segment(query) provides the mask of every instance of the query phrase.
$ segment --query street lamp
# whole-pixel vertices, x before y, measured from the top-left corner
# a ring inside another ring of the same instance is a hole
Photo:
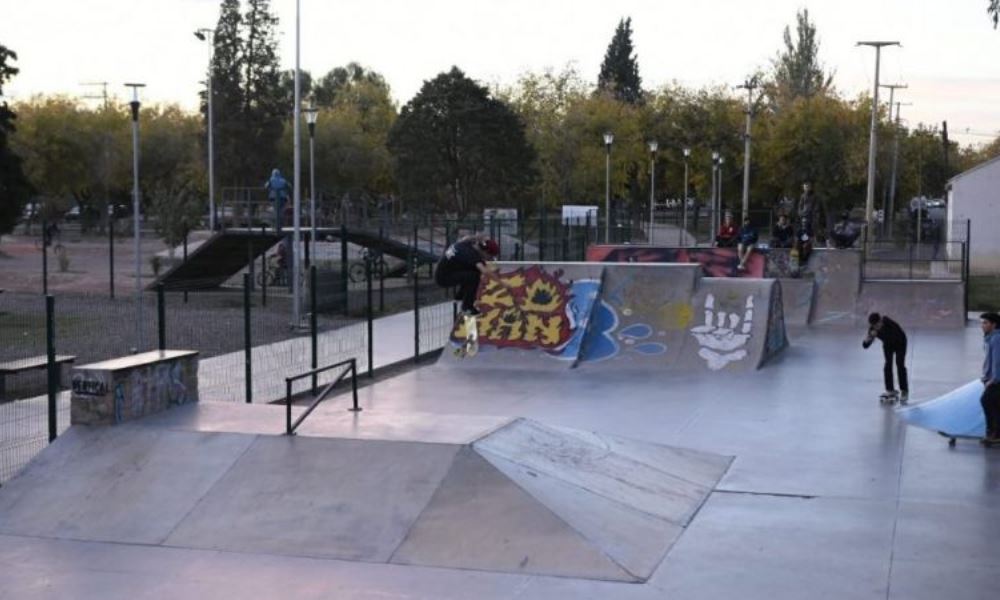
[[[317,120],[319,111],[312,103],[305,111],[305,118],[308,126],[310,142],[310,226],[311,230],[310,241],[310,255],[314,262],[316,259],[315,253],[316,247],[316,222],[315,199],[315,178],[314,149],[315,127]]]
[[[711,155],[712,160],[711,205],[711,219],[713,232],[712,235],[714,235],[718,228],[719,218],[717,205],[719,204],[718,197],[719,161],[720,157],[719,152],[713,151]]]
[[[216,215],[214,197],[214,125],[212,64],[214,57],[214,29],[208,28],[200,28],[194,32],[195,37],[202,41],[208,41],[209,57],[207,82],[208,88],[207,116],[208,122],[208,171],[209,205],[210,212],[209,219],[209,225],[210,231],[214,232],[216,227]]]
[[[125,83],[124,85],[132,89],[133,99],[129,104],[131,110],[133,151],[133,215],[134,237],[136,312],[136,351],[140,351],[144,347],[142,336],[142,298],[140,210],[139,171],[139,116],[140,104],[138,96],[140,88],[145,87],[144,83]]]
[[[649,236],[649,244],[652,245],[654,240],[654,213],[655,191],[655,161],[658,148],[658,141],[652,140],[647,143],[650,151],[650,180],[651,184],[650,197],[650,213]]]
[[[605,231],[605,244],[610,243],[610,222],[611,218],[610,205],[610,161],[611,149],[614,139],[614,134],[610,131],[603,133],[603,138],[606,150],[606,208]]]
[[[717,228],[722,225],[721,223],[723,212],[722,186],[723,174],[724,157],[720,155],[718,161],[718,173],[717,180],[718,192],[717,196],[718,200],[718,223]]]
[[[688,167],[689,169],[688,163],[691,151],[690,148],[683,148],[684,170],[682,212],[682,218],[683,222],[682,231],[686,233],[687,229],[688,213],[687,214],[688,206]]]

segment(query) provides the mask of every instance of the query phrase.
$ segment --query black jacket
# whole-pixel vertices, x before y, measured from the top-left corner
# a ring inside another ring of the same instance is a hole
[[[903,350],[906,347],[907,341],[906,335],[901,326],[889,317],[883,316],[880,322],[869,328],[868,334],[863,342],[863,347],[868,348],[873,342],[875,338],[880,339],[886,348]]]

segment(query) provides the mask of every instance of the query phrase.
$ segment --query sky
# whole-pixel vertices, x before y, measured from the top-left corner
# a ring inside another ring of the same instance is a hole
[[[964,144],[986,143],[1000,131],[1000,35],[986,15],[987,0],[616,0],[300,0],[301,28],[300,65],[317,76],[353,60],[384,74],[400,104],[410,100],[424,81],[455,65],[484,84],[513,85],[521,74],[574,66],[587,80],[594,80],[619,18],[632,17],[635,48],[645,88],[655,88],[675,81],[687,86],[736,85],[757,69],[766,68],[781,46],[784,26],[794,24],[796,11],[807,7],[819,33],[821,61],[834,72],[836,89],[851,97],[873,87],[875,65],[874,50],[855,46],[861,40],[901,41],[902,47],[884,49],[880,81],[910,86],[897,92],[904,122],[911,126],[948,120],[951,137]],[[101,88],[82,83],[107,81],[110,94],[125,98],[124,82],[144,82],[143,102],[173,102],[194,110],[208,60],[208,46],[193,36],[195,28],[216,26],[220,0],[0,0],[0,43],[18,53],[21,72],[5,89],[6,97],[21,101],[43,92],[83,96],[99,93]],[[279,22],[281,60],[287,69],[295,63],[295,0],[272,0]]]

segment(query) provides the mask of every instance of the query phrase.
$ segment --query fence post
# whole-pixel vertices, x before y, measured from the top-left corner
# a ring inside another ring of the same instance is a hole
[[[366,303],[367,341],[368,375],[371,379],[374,377],[373,368],[373,284],[372,263],[371,252],[365,255],[366,279]]]
[[[317,270],[315,264],[309,266],[310,282],[310,305],[311,309],[310,320],[311,346],[311,368],[314,370],[318,368],[318,346],[317,305]],[[317,382],[318,376],[314,373],[311,378],[312,392],[314,398],[317,392]]]
[[[358,406],[357,383],[357,374],[356,357],[351,359],[351,367],[352,375],[351,379],[352,389],[352,407],[347,410],[352,412],[358,412],[362,411],[362,408]]]
[[[47,221],[42,220],[42,239],[43,261],[43,295],[48,295],[48,256],[49,234]]]
[[[342,221],[340,238],[341,242],[341,289],[343,300],[343,312],[344,316],[349,316],[349,302],[348,273],[349,269],[348,260],[347,228],[346,223]]]
[[[57,438],[57,398],[59,374],[57,370],[61,367],[56,363],[55,340],[54,306],[55,302],[53,295],[46,295],[46,336],[47,358],[47,401],[48,423],[48,433],[49,443]]]
[[[250,278],[249,272],[243,275],[243,300],[244,322],[244,347],[245,369],[245,402],[248,404],[252,403],[252,376],[251,329]]]
[[[267,254],[265,250],[261,255],[260,279],[261,287],[261,299],[262,307],[266,307],[267,295],[267,281],[268,277],[267,260]]]
[[[413,288],[414,328],[414,363],[419,362],[420,352],[420,308],[419,285],[419,263],[416,248],[416,241],[418,233],[417,226],[414,226],[414,238],[415,242],[411,252]]]
[[[379,260],[377,261],[376,266],[379,278],[379,309],[380,315],[385,313],[384,302],[384,284],[386,265],[384,252],[379,249],[377,256]],[[380,244],[384,244],[384,229],[381,225],[379,228],[379,238]]]
[[[187,263],[188,253],[188,236],[189,232],[186,230],[183,239],[183,263]],[[188,291],[186,288],[183,292],[183,302],[186,304],[188,301]]]
[[[114,209],[112,206],[112,211],[108,221],[109,245],[109,276],[110,298],[114,300],[115,294],[114,267],[114,225],[115,221]],[[185,257],[186,255],[186,237],[185,239]]]
[[[161,352],[166,349],[166,329],[165,306],[165,292],[163,283],[158,283],[156,287],[157,299],[157,311],[158,333],[158,348]]]

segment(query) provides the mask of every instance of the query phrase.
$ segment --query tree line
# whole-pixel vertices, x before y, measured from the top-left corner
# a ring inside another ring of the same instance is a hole
[[[566,204],[602,204],[605,192],[605,132],[612,132],[610,188],[621,209],[647,210],[651,183],[660,198],[681,198],[686,148],[690,149],[688,195],[706,201],[710,194],[712,152],[722,156],[723,205],[736,209],[740,204],[746,99],[727,85],[694,89],[673,83],[656,88],[644,88],[632,40],[632,21],[624,18],[617,25],[595,83],[571,67],[526,74],[510,85],[490,89],[454,67],[424,82],[418,93],[401,108],[393,101],[390,86],[379,73],[353,62],[315,78],[302,72],[302,97],[321,110],[316,129],[316,188],[328,202],[397,200],[407,213],[473,214],[487,207],[514,207],[527,214]],[[770,64],[748,77],[760,85],[751,108],[754,116],[750,198],[751,209],[770,209],[809,182],[828,216],[865,202],[870,96],[847,97],[836,89],[833,76],[821,63],[819,38],[806,10],[798,13]],[[102,228],[116,206],[131,206],[131,144],[128,105],[117,100],[91,106],[69,96],[39,96],[11,106],[0,104],[0,233],[10,231],[25,203],[34,197],[52,219],[76,204],[85,228]],[[210,65],[215,123],[216,187],[261,187],[272,167],[291,175],[293,75],[280,70],[276,39],[277,20],[267,0],[222,0]],[[207,89],[201,92],[201,113],[191,113],[174,106],[143,106],[141,113],[141,193],[144,210],[158,216],[172,232],[195,226],[207,212],[206,153]],[[982,148],[963,148],[943,138],[937,125],[896,126],[888,107],[882,106],[879,121],[878,194],[889,194],[894,144],[898,138],[897,199],[941,195],[949,177],[1000,152],[1000,138]],[[14,53],[0,45],[0,87],[17,73]],[[648,141],[657,140],[660,150],[652,157]]]

